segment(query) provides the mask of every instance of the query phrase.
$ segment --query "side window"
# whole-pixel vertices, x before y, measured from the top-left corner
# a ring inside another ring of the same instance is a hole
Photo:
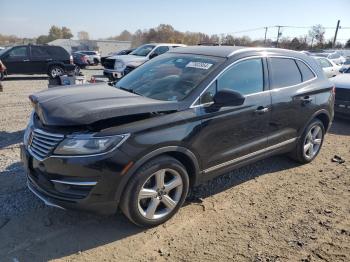
[[[27,57],[27,47],[16,47],[14,48],[8,53],[9,57],[13,58],[18,57]]]
[[[240,62],[234,65],[220,76],[218,79],[218,90],[226,89],[230,89],[238,92],[245,95],[251,94],[263,91],[264,85],[263,68],[263,64],[260,58],[251,59]]]
[[[38,46],[31,46],[31,55],[34,57],[48,57],[49,55],[47,51],[43,48]]]
[[[217,91],[217,81],[214,81],[208,88],[200,98],[200,104],[203,104],[210,103],[214,102],[213,98]]]
[[[167,46],[161,46],[157,48],[156,48],[154,52],[155,53],[159,55],[160,55],[168,51],[169,51],[169,47]]]
[[[332,67],[332,65],[327,59],[322,58],[318,59],[318,60],[322,68]]]
[[[277,88],[286,87],[298,84],[302,82],[301,74],[294,59],[284,58],[270,58],[269,61],[269,69],[271,78],[272,88]]]
[[[298,60],[296,60],[296,62],[299,68],[302,75],[302,81],[306,81],[311,79],[315,77],[314,73],[310,70],[310,69],[305,63]]]

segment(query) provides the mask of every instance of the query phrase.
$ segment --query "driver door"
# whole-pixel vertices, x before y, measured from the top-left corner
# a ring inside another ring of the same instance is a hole
[[[26,46],[19,46],[11,49],[2,60],[7,68],[7,72],[10,74],[24,74],[31,73],[30,60],[29,61],[28,51],[28,47]]]
[[[200,98],[200,105],[195,107],[202,119],[202,125],[199,142],[196,146],[202,160],[202,165],[205,172],[209,172],[245,160],[250,154],[266,148],[268,135],[271,106],[271,100],[270,91],[266,89],[267,78],[265,77],[266,63],[263,58],[249,58],[235,63],[224,72],[207,90]],[[223,89],[230,89],[238,92],[245,96],[244,104],[237,106],[227,106],[216,109],[213,99],[216,92]]]

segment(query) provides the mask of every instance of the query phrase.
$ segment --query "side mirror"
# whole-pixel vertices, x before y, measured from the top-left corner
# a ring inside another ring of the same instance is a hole
[[[149,59],[151,59],[159,55],[156,53],[152,53],[149,57]]]
[[[243,104],[245,99],[245,98],[241,93],[228,89],[224,89],[219,91],[215,94],[215,95],[213,99],[214,100],[214,104],[220,106],[238,106]]]

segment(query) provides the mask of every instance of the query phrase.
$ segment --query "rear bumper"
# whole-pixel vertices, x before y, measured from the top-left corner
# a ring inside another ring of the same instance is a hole
[[[64,64],[63,67],[66,72],[71,72],[75,70],[75,65],[73,64]]]

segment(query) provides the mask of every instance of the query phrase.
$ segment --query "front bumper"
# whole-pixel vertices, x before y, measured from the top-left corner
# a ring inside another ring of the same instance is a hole
[[[334,106],[335,116],[336,117],[350,119],[350,101],[344,101],[336,99],[335,102]]]
[[[122,73],[124,72],[115,71],[117,70],[108,69],[104,69],[103,74],[109,78],[118,79],[122,78],[124,74]]]
[[[104,155],[83,157],[73,157],[67,158],[54,156],[50,156],[43,160],[38,160],[26,149],[24,145],[21,145],[21,159],[24,165],[26,171],[28,188],[47,205],[66,209],[77,209],[86,210],[103,214],[114,214],[118,206],[118,199],[116,199],[118,185],[123,178],[121,173],[128,161],[128,157],[123,153],[117,149],[110,153]]]

